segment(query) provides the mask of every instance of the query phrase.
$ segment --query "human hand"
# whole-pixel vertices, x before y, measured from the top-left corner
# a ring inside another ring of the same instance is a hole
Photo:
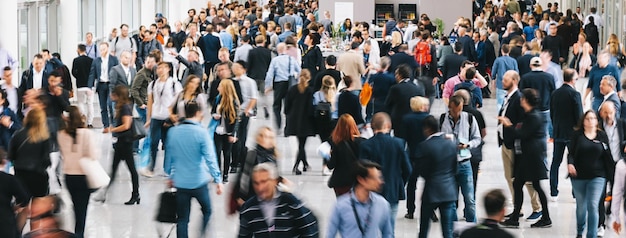
[[[228,139],[229,142],[234,144],[235,143],[237,142],[238,138],[233,136],[229,136]]]
[[[149,120],[148,119],[144,125],[145,128],[149,128],[150,126],[150,122],[152,121]]]
[[[498,118],[497,116],[498,121],[505,127],[513,126],[512,125],[512,123],[509,118],[501,116],[499,116]]]
[[[612,225],[613,225],[613,227],[614,231],[618,234],[620,234],[621,228],[621,224],[615,221],[614,221]]]
[[[220,182],[219,184],[218,182],[216,192],[217,195],[221,195],[222,194],[223,186]]]
[[[104,133],[108,133],[111,132],[112,128],[111,130],[111,127],[105,127],[102,132]]]
[[[174,183],[173,180],[169,179],[168,179],[166,183],[168,188],[172,188],[174,187]]]
[[[1,117],[0,118],[0,124],[7,128],[10,127],[10,126],[12,122],[10,117],[8,116],[3,116]]]
[[[142,105],[138,108],[144,109],[148,108],[146,107],[148,106],[144,104]]]
[[[568,173],[571,177],[575,177],[577,176],[577,172],[575,166],[572,164],[568,164]]]

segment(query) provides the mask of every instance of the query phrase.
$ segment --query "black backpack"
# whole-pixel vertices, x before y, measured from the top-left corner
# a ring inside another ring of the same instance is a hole
[[[331,110],[332,106],[330,102],[324,100],[319,102],[318,102],[314,109],[314,118],[319,121],[330,121],[331,119]]]
[[[482,92],[478,93],[476,93],[476,89],[479,88],[471,81],[464,81],[454,86],[454,92],[455,92],[459,90],[465,90],[469,93],[470,97],[470,101],[469,105],[473,108],[476,108],[479,103],[482,107]]]

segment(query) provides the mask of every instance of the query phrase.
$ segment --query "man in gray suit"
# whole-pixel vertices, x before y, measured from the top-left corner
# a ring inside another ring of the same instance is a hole
[[[132,84],[132,80],[135,76],[137,72],[135,68],[131,67],[130,63],[132,58],[130,51],[123,51],[120,57],[120,64],[115,66],[110,70],[109,75],[109,89],[111,93],[117,85],[123,85],[129,88]]]
[[[609,75],[604,75],[600,83],[600,92],[603,96],[604,94],[604,99],[602,103],[599,108],[601,108],[603,103],[609,101],[613,102],[615,109],[616,114],[616,118],[620,118],[620,113],[621,103],[617,93],[616,93],[615,89],[617,84],[617,80],[613,76]]]

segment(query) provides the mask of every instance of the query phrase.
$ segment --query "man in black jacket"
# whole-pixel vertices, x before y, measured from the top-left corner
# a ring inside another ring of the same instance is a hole
[[[478,60],[478,55],[474,46],[474,41],[471,36],[472,35],[470,29],[469,31],[467,26],[460,26],[459,29],[459,35],[458,42],[462,43],[463,47],[463,51],[462,55],[466,57],[467,57],[467,59],[473,62],[477,62]]]
[[[93,108],[93,91],[89,88],[88,83],[90,69],[93,59],[86,55],[86,45],[82,44],[79,44],[77,50],[78,56],[73,60],[72,69],[72,75],[76,78],[77,96],[78,104],[81,111],[86,117],[87,121],[86,121],[89,128],[93,128],[94,109]]]
[[[481,238],[485,237],[496,238],[513,238],[513,236],[499,227],[498,223],[504,218],[505,212],[505,206],[506,198],[501,190],[497,189],[496,190],[492,190],[487,193],[484,198],[484,204],[486,212],[488,217],[480,224],[463,232],[460,237],[463,238]]]
[[[329,55],[325,60],[325,70],[321,71],[316,75],[314,80],[312,84],[313,86],[314,91],[318,91],[321,89],[323,77],[327,75],[332,76],[335,81],[335,86],[337,87],[341,79],[341,72],[337,70],[336,69],[337,58],[333,55]]]
[[[557,201],[558,192],[559,168],[562,161],[565,149],[574,130],[574,128],[578,123],[583,113],[580,93],[576,91],[575,86],[578,76],[574,69],[565,69],[563,74],[564,80],[563,86],[553,92],[551,96],[550,105],[550,115],[554,131],[554,142],[553,157],[550,172],[550,189],[552,201]]]
[[[411,67],[407,65],[399,65],[395,72],[395,78],[398,83],[390,88],[388,95],[385,102],[385,105],[391,117],[393,130],[396,130],[403,127],[402,122],[402,118],[407,114],[411,112],[410,105],[410,99],[415,96],[425,96],[425,92],[423,86],[414,83],[414,82],[411,78]]]
[[[267,109],[266,101],[264,98],[264,93],[265,77],[271,61],[272,56],[271,50],[264,46],[266,42],[266,38],[260,35],[255,38],[256,46],[249,51],[247,63],[248,63],[248,76],[256,81],[258,92],[259,90],[259,96],[264,100],[260,100],[257,102],[263,104],[264,115],[266,119],[269,118],[269,113]]]
[[[415,58],[407,53],[408,49],[408,45],[404,44],[402,44],[399,48],[399,52],[394,54],[390,57],[391,59],[391,64],[389,68],[390,73],[391,72],[395,72],[396,68],[398,68],[400,65],[405,64],[410,67],[410,72],[414,72],[418,67],[419,66],[416,61]]]
[[[568,52],[563,52],[563,47],[565,43],[563,38],[557,34],[557,24],[552,22],[549,26],[549,35],[545,37],[545,38],[542,42],[542,48],[551,52],[553,57],[551,61],[555,63],[560,64],[560,62],[564,62],[565,58]]]
[[[523,76],[519,82],[519,89],[532,88],[537,90],[541,99],[541,103],[537,105],[537,110],[539,110],[544,118],[544,124],[547,132],[546,141],[548,138],[552,138],[552,125],[550,121],[550,98],[552,93],[555,89],[555,82],[554,77],[550,74],[543,71],[542,66],[543,64],[547,64],[549,62],[542,62],[541,58],[537,57],[533,57],[531,60],[531,72],[527,73]],[[544,157],[544,161],[548,158]]]
[[[454,50],[454,54],[447,55],[444,60],[442,68],[443,78],[441,84],[443,85],[445,81],[446,81],[450,78],[455,76],[459,74],[461,66],[466,59],[467,61],[467,57],[462,56],[463,49],[463,45],[459,42],[455,42],[453,50]]]

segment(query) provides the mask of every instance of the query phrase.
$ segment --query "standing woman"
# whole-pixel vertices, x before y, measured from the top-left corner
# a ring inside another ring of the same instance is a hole
[[[189,37],[185,39],[184,45],[178,53],[179,53],[179,55],[185,59],[187,59],[188,52],[192,50],[197,52],[199,56],[198,58],[201,65],[204,65],[204,58],[203,54],[201,50],[196,44],[193,38]],[[178,69],[178,73],[177,74],[179,79],[183,77],[184,71],[186,69],[186,65],[180,64]]]
[[[337,122],[338,115],[337,113],[336,92],[337,94],[336,86],[333,76],[327,75],[322,78],[322,85],[319,91],[315,92],[313,96],[313,103],[314,107],[323,102],[326,102],[330,104],[330,114],[326,116],[322,117],[315,113],[315,125],[316,131],[320,138],[321,142],[327,142],[330,140],[330,136]],[[326,165],[326,160],[323,160],[323,164],[322,175],[329,175],[331,174]]]
[[[196,102],[200,109],[208,108],[206,95],[202,93],[202,88],[200,87],[201,81],[199,77],[195,75],[190,75],[184,82],[183,90],[178,94],[170,107],[170,120],[175,123],[182,121],[185,117],[185,105],[190,102]]]
[[[80,110],[75,106],[68,107],[69,117],[65,118],[66,126],[64,130],[59,131],[58,138],[61,154],[64,160],[63,167],[63,171],[67,188],[71,196],[74,210],[75,220],[75,228],[74,232],[78,238],[84,237],[85,223],[90,195],[92,191],[88,186],[85,174],[80,165],[79,160],[85,158],[97,161],[100,155],[96,149],[100,147],[93,141],[94,135],[91,130],[85,128],[85,124]]]
[[[132,205],[140,203],[138,175],[135,166],[134,158],[132,150],[134,140],[131,136],[130,131],[133,122],[132,115],[132,103],[129,97],[128,87],[121,85],[117,85],[111,95],[111,100],[116,103],[115,113],[116,127],[109,127],[104,129],[103,133],[113,133],[113,137],[117,137],[117,141],[113,144],[114,151],[111,176],[110,182],[101,201],[104,202],[108,188],[113,184],[117,171],[120,161],[124,160],[129,170],[132,181],[132,195],[128,202],[123,203],[126,205]]]
[[[576,199],[576,208],[577,236],[581,238],[586,224],[587,226],[587,237],[597,237],[597,233],[599,220],[599,202],[604,192],[607,178],[613,178],[614,168],[614,164],[611,153],[609,149],[609,142],[607,134],[599,129],[597,115],[594,111],[590,110],[585,113],[572,137],[568,146],[568,173],[571,178],[573,192]]]
[[[223,152],[223,181],[224,183],[228,182],[228,176],[230,164],[232,160],[232,146],[237,140],[237,134],[239,118],[237,113],[240,107],[240,102],[238,97],[232,80],[228,79],[222,79],[217,88],[220,97],[218,105],[212,109],[212,115],[214,120],[219,120],[219,124],[215,130],[214,137],[214,141],[219,163],[221,161]]]
[[[48,195],[49,189],[48,174],[46,170],[51,164],[49,155],[51,151],[50,138],[50,134],[48,130],[46,115],[45,111],[40,108],[33,107],[26,115],[23,128],[15,133],[9,143],[8,158],[12,161],[15,171],[15,176],[21,183],[31,198],[43,197]],[[18,217],[18,231],[21,233],[25,225],[27,217],[31,211],[26,207]]]
[[[310,168],[306,157],[305,146],[307,137],[315,135],[314,129],[313,110],[313,90],[308,85],[311,75],[308,70],[305,69],[301,71],[298,84],[291,87],[287,93],[285,104],[286,123],[285,130],[285,136],[296,136],[298,140],[298,148],[297,159],[292,170],[294,174],[299,175],[303,173],[298,169],[300,162],[303,162],[303,171],[306,171]]]
[[[302,57],[302,69],[309,69],[310,75],[315,76],[321,70],[325,68],[323,61],[324,61],[321,50],[317,45],[320,44],[320,34],[314,34],[310,33],[305,37],[304,43],[307,47]]]
[[[546,195],[540,185],[540,180],[547,179],[547,170],[543,158],[546,153],[545,130],[542,117],[536,107],[540,103],[541,99],[535,89],[525,89],[522,91],[521,106],[525,112],[525,119],[516,125],[513,125],[509,119],[505,117],[497,117],[504,127],[508,127],[515,126],[515,161],[513,171],[514,179],[513,183],[514,195],[514,210],[510,218],[500,224],[506,227],[519,228],[519,219],[521,207],[523,200],[522,188],[526,182],[531,182],[539,197],[542,205],[542,216],[539,221],[531,225],[531,228],[536,228],[551,227],[552,223],[549,214]]]
[[[348,114],[344,114],[339,117],[337,124],[332,134],[330,142],[331,146],[331,157],[327,164],[329,169],[334,169],[328,183],[328,187],[333,188],[337,197],[350,191],[351,188],[354,182],[354,178],[352,169],[354,162],[358,160],[359,146],[363,140],[360,136],[360,134],[354,119]]]

